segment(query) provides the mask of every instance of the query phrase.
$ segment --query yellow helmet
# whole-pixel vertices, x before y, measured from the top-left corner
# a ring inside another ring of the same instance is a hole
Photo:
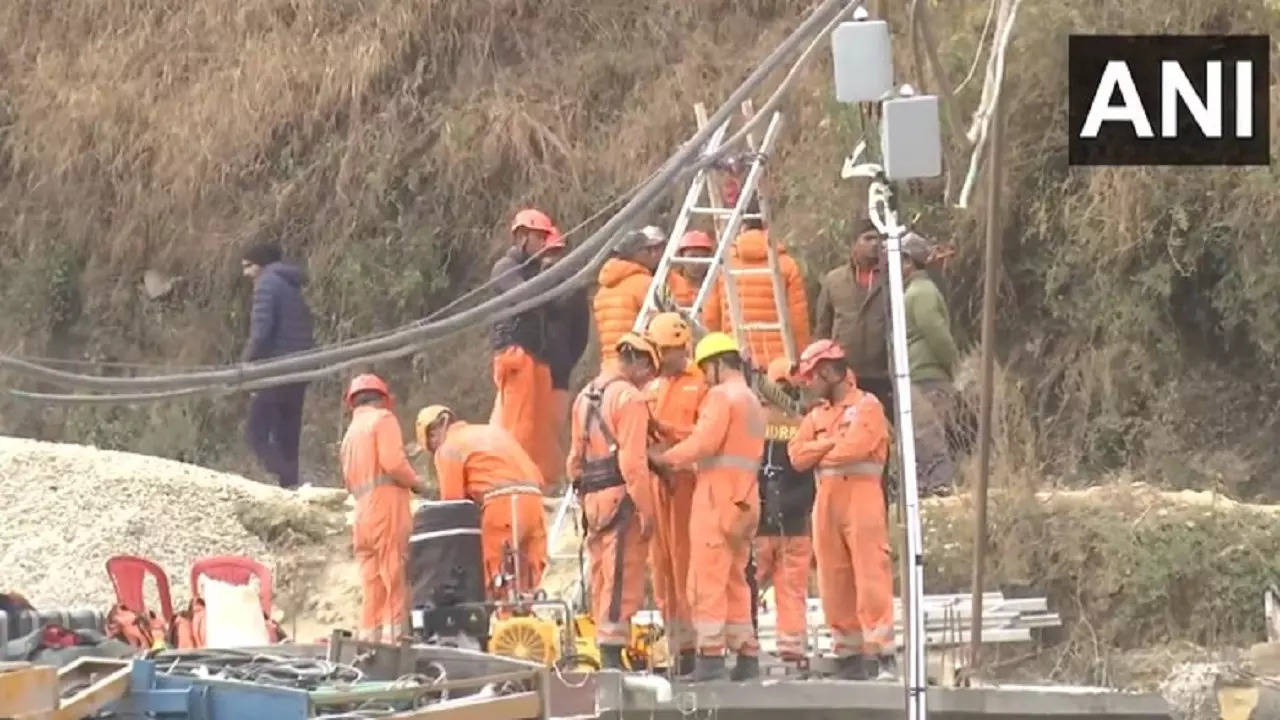
[[[623,335],[616,344],[615,348],[620,351],[624,348],[630,348],[645,354],[650,358],[656,369],[660,364],[659,357],[653,343],[648,339],[640,335],[633,332],[628,332]]]
[[[740,348],[737,342],[730,336],[724,333],[714,332],[706,335],[698,342],[695,351],[695,363],[700,365],[707,360],[719,355],[727,353],[740,353]]]
[[[446,406],[442,405],[432,405],[422,409],[418,414],[415,423],[415,432],[416,438],[420,446],[425,450],[427,446],[427,435],[429,428],[439,420],[442,415],[446,414],[453,415],[452,411]]]
[[[649,322],[646,334],[653,344],[659,348],[678,347],[686,346],[691,338],[691,331],[689,325],[677,312],[665,312],[655,315]]]

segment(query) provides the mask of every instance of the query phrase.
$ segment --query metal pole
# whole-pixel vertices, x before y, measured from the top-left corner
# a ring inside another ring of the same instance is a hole
[[[985,271],[982,313],[981,396],[979,424],[979,473],[973,489],[974,521],[974,544],[972,578],[972,603],[969,665],[971,669],[977,667],[982,639],[982,601],[984,582],[987,536],[987,514],[993,397],[994,354],[998,267],[1000,262],[999,247],[1001,232],[1000,197],[1002,182],[1002,149],[1003,120],[1005,103],[1001,95],[1001,78],[996,79],[995,98],[987,150],[989,159],[988,178],[989,184],[986,209]]]
[[[904,681],[908,720],[924,720],[927,716],[927,671],[924,652],[925,640],[923,597],[923,546],[920,522],[908,354],[907,350],[904,279],[902,273],[901,238],[906,228],[898,222],[895,198],[886,178],[881,174],[870,186],[869,199],[873,220],[886,235],[895,401],[898,417],[898,431],[900,439],[901,497],[906,524],[906,574],[902,581],[904,624],[906,639]],[[882,214],[876,218],[878,208]]]

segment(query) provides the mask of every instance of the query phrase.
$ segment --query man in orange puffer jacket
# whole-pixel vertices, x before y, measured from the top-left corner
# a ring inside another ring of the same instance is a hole
[[[603,264],[598,275],[598,289],[593,301],[594,320],[601,349],[601,370],[615,365],[617,358],[617,344],[624,334],[632,331],[659,262],[667,239],[658,227],[648,226],[640,230],[631,231],[614,250],[615,255]]]
[[[779,266],[791,333],[797,353],[810,343],[810,328],[807,295],[803,276],[798,265],[780,243],[775,243],[778,252]],[[767,274],[749,274],[734,276],[743,323],[750,324],[778,322],[772,277]],[[768,239],[763,221],[752,218],[743,220],[744,231],[735,239],[727,266],[733,269],[762,269],[768,267],[767,243]],[[765,369],[772,360],[786,356],[781,333],[776,330],[747,331],[745,352],[755,368]],[[715,296],[708,301],[704,316],[707,328],[735,335],[727,300],[724,295],[724,282],[722,278],[717,284]],[[759,213],[754,202],[748,212]]]

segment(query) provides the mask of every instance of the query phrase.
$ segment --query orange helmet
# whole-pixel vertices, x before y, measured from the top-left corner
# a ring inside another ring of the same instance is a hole
[[[713,240],[707,233],[699,230],[692,230],[687,232],[682,237],[678,249],[680,252],[690,249],[702,249],[714,251],[715,247]]]
[[[845,354],[839,344],[829,339],[823,339],[814,342],[804,349],[801,355],[797,375],[804,378],[811,377],[817,365],[824,360],[841,360],[845,358]]]
[[[543,246],[543,250],[565,249],[567,245],[563,235],[558,228],[553,225]]]
[[[531,208],[519,211],[514,217],[511,228],[512,233],[522,228],[530,229],[552,234],[555,228],[550,217],[539,210]]]
[[[648,355],[656,369],[660,364],[658,353],[651,341],[640,335],[632,332],[629,332],[622,335],[615,347],[620,353],[625,347]]]
[[[346,392],[345,401],[348,408],[354,407],[353,403],[355,396],[362,392],[373,391],[382,394],[386,400],[389,407],[394,407],[394,401],[386,384],[381,378],[374,374],[361,374],[352,379]]]
[[[646,333],[649,339],[657,348],[678,347],[687,346],[691,339],[691,331],[689,325],[677,312],[665,312],[656,315],[650,319]]]
[[[793,364],[785,357],[777,357],[768,364],[766,372],[767,379],[771,382],[776,384],[787,383],[791,382],[793,378]]]

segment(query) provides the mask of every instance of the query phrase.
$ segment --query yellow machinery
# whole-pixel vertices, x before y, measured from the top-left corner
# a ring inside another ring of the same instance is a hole
[[[600,668],[600,658],[596,640],[596,627],[589,615],[579,614],[572,618],[572,650],[565,647],[566,634],[561,621],[530,613],[492,618],[488,650],[495,655],[530,661],[573,671],[594,671]],[[661,627],[656,625],[632,625],[631,640],[623,655],[624,667],[629,670],[641,670],[666,666],[668,659],[664,634]]]
[[[595,641],[595,627],[589,615],[580,614],[572,618],[572,632],[566,634],[562,619],[553,619],[529,612],[505,617],[493,617],[487,650],[496,655],[526,660],[573,671],[594,671],[600,668],[600,656]],[[572,638],[572,647],[566,647],[565,639]]]
[[[555,622],[531,615],[495,619],[492,624],[488,651],[497,655],[544,664],[549,666],[554,664],[559,658],[561,653],[560,630]]]

